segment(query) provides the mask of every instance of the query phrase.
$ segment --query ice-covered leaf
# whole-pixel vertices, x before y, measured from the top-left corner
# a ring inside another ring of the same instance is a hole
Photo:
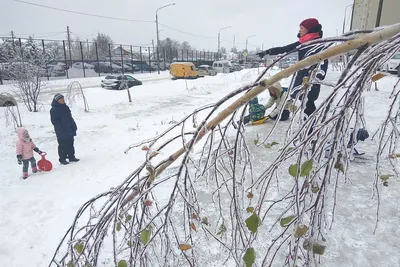
[[[254,264],[255,260],[256,257],[254,248],[248,248],[245,253],[243,257],[243,259],[245,263],[246,267],[250,267]]]
[[[219,230],[217,234],[217,235],[221,235],[225,233],[227,230],[226,225],[225,227],[224,223],[222,223],[219,228]]]
[[[207,217],[203,217],[202,220],[202,224],[204,224],[208,226],[210,225],[210,224]]]
[[[261,222],[257,214],[253,213],[250,217],[245,220],[245,222],[247,227],[252,233],[256,233],[258,228],[261,223]]]
[[[304,225],[299,225],[296,229],[294,236],[297,238],[299,238],[303,236],[307,233],[308,229],[308,227]]]
[[[257,145],[259,143],[260,137],[258,133],[256,137],[254,140],[254,144]]]
[[[146,245],[149,242],[152,231],[152,226],[150,225],[147,229],[143,230],[140,235],[142,243]]]
[[[180,243],[179,248],[181,251],[186,251],[192,248],[192,246],[188,244],[181,244]]]
[[[296,216],[292,215],[293,216],[289,216],[281,219],[280,221],[280,225],[283,227],[285,227],[293,221],[294,218],[295,220]]]
[[[265,144],[265,148],[271,148],[272,147],[270,143],[266,143],[268,144]]]
[[[149,149],[149,147],[145,145],[145,147],[144,145],[141,149],[144,151],[148,151]]]
[[[254,197],[253,193],[250,192],[247,194],[247,198],[252,199]]]
[[[278,145],[280,143],[273,141],[271,144],[271,146]]]
[[[303,248],[313,252],[315,254],[319,255],[323,255],[325,251],[326,246],[320,244],[316,242],[313,242],[308,239],[305,239],[303,243]]]
[[[117,267],[127,267],[128,266],[126,260],[120,260],[118,263]]]
[[[197,215],[199,214],[193,213],[192,214],[192,218],[198,220],[200,220],[199,216]]]
[[[254,207],[247,207],[246,211],[249,213],[253,213],[254,211]]]
[[[197,229],[194,223],[192,223],[191,222],[190,227],[193,231],[197,232]]]
[[[317,186],[313,186],[312,185],[311,190],[313,193],[318,193],[319,191],[319,187]]]
[[[84,244],[82,243],[76,243],[74,247],[76,251],[80,254],[83,252]]]
[[[74,267],[73,263],[70,261],[67,263],[67,267]]]
[[[313,165],[313,160],[311,159],[306,161],[302,164],[301,169],[301,171],[300,176],[305,177],[303,176],[308,176],[310,173],[312,169]]]
[[[289,174],[294,177],[296,177],[298,172],[298,164],[292,164],[291,166],[290,164],[289,170]]]
[[[393,175],[388,174],[384,175],[381,175],[380,178],[382,181],[387,181],[389,178],[395,176]]]
[[[132,218],[132,216],[131,215],[127,215],[125,219],[125,223],[129,222]]]
[[[116,226],[116,230],[119,232],[121,229],[121,222],[118,222]]]

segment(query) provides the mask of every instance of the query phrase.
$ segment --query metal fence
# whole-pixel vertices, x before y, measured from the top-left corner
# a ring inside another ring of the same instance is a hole
[[[103,76],[108,74],[127,73],[139,73],[161,71],[167,70],[172,62],[181,61],[192,62],[197,66],[204,64],[212,65],[212,62],[221,58],[220,54],[213,52],[190,50],[161,47],[158,51],[157,47],[147,47],[131,45],[112,44],[83,41],[52,40],[36,39],[13,38],[12,43],[22,48],[27,41],[34,42],[34,46],[50,56],[51,60],[47,61],[43,69],[42,73],[48,80],[53,79],[65,79]],[[4,70],[4,66],[8,62],[4,61],[0,63],[0,82],[2,85],[4,80],[9,80]],[[3,40],[7,39],[11,40],[9,37],[0,37]]]

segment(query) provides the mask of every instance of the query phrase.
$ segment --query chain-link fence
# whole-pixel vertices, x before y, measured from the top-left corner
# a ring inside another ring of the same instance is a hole
[[[3,81],[11,79],[12,75],[7,75],[7,65],[10,64],[8,56],[10,49],[19,49],[23,53],[27,42],[30,42],[30,47],[45,54],[48,59],[43,66],[40,66],[42,75],[49,79],[65,79],[91,77],[102,76],[109,74],[129,73],[133,74],[138,73],[162,71],[168,70],[171,63],[178,61],[192,62],[197,66],[205,64],[212,65],[212,62],[221,58],[221,54],[213,52],[179,49],[164,47],[148,47],[91,42],[87,41],[50,40],[0,37],[3,41],[0,45],[0,83],[3,84]],[[13,45],[5,45],[6,41]]]

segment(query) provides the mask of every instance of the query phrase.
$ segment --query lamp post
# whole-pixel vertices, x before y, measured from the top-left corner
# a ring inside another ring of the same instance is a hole
[[[257,35],[250,35],[252,36],[248,36],[246,39],[246,47],[245,51],[246,49],[245,64],[245,68],[246,66],[247,61],[248,47],[248,39],[252,37],[255,37]]]
[[[343,23],[342,34],[344,34],[345,30],[345,26],[346,16],[347,10],[348,8],[353,6],[355,4],[351,4],[347,6],[346,6],[345,10]]]
[[[165,8],[169,6],[175,5],[175,3],[172,3],[161,7],[156,10],[156,29],[157,45],[157,60],[158,70],[158,74],[160,74],[160,70],[159,53],[159,38],[158,21],[158,11],[161,9]]]
[[[218,56],[218,60],[220,56],[220,32],[225,29],[231,28],[231,26],[227,26],[223,28],[221,28],[218,32],[218,51],[217,49]]]

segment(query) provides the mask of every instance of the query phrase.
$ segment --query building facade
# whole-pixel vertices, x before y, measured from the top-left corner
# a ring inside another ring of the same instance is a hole
[[[372,29],[376,27],[389,25],[394,24],[400,22],[400,0],[354,0],[353,7],[351,22],[351,30],[368,30]]]

